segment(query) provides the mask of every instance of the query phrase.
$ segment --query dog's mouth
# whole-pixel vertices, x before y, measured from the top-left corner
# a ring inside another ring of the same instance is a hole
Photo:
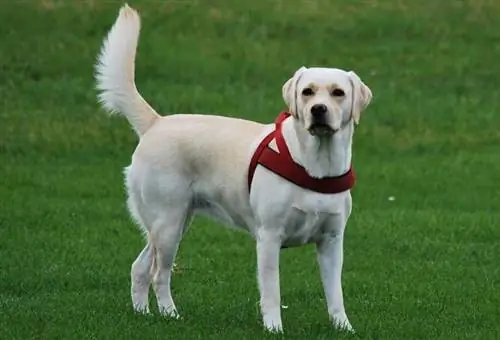
[[[333,129],[330,125],[322,123],[313,123],[308,129],[309,133],[314,136],[330,136],[334,134],[340,130],[338,129]]]

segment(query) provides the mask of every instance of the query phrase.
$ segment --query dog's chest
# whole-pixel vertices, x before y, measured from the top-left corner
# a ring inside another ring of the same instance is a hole
[[[308,243],[317,242],[326,234],[334,233],[339,231],[345,226],[346,218],[350,208],[346,202],[347,198],[333,198],[322,195],[307,195],[307,197],[296,198],[292,203],[287,216],[284,226],[284,231],[283,246],[294,246]]]

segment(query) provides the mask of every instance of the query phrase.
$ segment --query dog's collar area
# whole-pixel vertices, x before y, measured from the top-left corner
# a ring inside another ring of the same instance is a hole
[[[352,188],[355,183],[355,174],[351,166],[345,174],[333,177],[317,178],[311,177],[303,167],[293,161],[285,141],[281,130],[283,121],[291,115],[287,112],[282,112],[277,118],[275,122],[275,129],[263,139],[257,148],[251,160],[248,175],[248,189],[250,193],[252,182],[256,169],[259,164],[283,178],[291,182],[300,187],[319,193],[330,194],[343,192]],[[278,148],[278,152],[269,147],[269,143],[274,139]]]

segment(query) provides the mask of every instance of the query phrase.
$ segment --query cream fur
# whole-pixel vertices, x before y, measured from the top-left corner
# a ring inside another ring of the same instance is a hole
[[[296,246],[315,242],[329,314],[335,326],[352,330],[344,308],[341,284],[343,234],[352,206],[350,191],[331,195],[315,193],[298,187],[261,167],[257,167],[250,196],[247,187],[247,175],[250,159],[256,147],[265,135],[274,128],[273,124],[264,125],[246,120],[209,115],[183,114],[160,116],[145,101],[137,91],[134,80],[134,65],[140,27],[140,18],[136,11],[126,5],[121,8],[117,19],[104,42],[96,68],[96,76],[100,100],[106,109],[124,115],[140,137],[139,143],[125,172],[129,210],[147,236],[147,244],[131,266],[131,292],[134,310],[148,313],[148,291],[152,282],[157,299],[159,310],[166,315],[178,317],[170,288],[171,273],[179,243],[195,213],[205,213],[216,218],[224,224],[245,230],[256,240],[261,312],[265,329],[282,332],[279,277],[279,254],[282,246]],[[359,79],[348,72],[337,69],[302,67],[283,87],[283,97],[295,116],[284,122],[283,133],[294,161],[304,166],[310,175],[317,177],[340,175],[347,170],[351,162],[351,149],[354,126],[352,117],[357,119],[371,99],[371,92]],[[335,133],[323,136],[315,136],[310,133],[311,118],[310,109],[316,102],[328,106],[327,123]],[[346,91],[343,98],[331,97],[332,83]],[[316,90],[314,94],[305,98],[301,93],[304,88],[313,84]]]

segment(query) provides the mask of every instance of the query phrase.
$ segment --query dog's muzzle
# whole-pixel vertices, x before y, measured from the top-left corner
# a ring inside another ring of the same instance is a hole
[[[328,109],[326,105],[322,104],[316,104],[311,107],[312,122],[310,126],[309,126],[308,130],[311,135],[318,136],[325,136],[332,135],[338,131],[338,129],[333,129],[327,122],[327,117]]]

